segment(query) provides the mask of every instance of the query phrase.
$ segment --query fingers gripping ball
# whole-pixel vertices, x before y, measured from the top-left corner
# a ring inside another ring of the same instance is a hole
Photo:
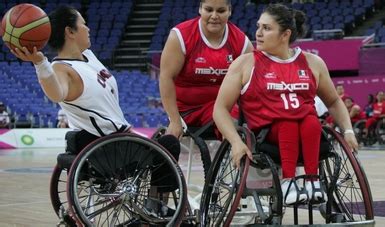
[[[11,49],[25,47],[32,52],[35,45],[39,51],[47,44],[51,33],[51,26],[47,14],[40,8],[32,4],[20,4],[13,7],[7,11],[2,20],[0,30],[0,34],[5,44]]]

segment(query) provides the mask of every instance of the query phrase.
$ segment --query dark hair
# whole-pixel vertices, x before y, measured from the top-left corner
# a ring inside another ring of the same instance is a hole
[[[368,102],[370,103],[374,103],[375,101],[375,96],[372,94],[368,94]]]
[[[76,25],[78,17],[77,10],[70,6],[64,5],[59,7],[55,10],[49,14],[49,17],[51,25],[51,35],[48,43],[52,48],[56,50],[60,50],[63,48],[65,40],[65,27],[69,27],[76,31],[77,29],[77,25]]]
[[[348,99],[352,101],[353,103],[354,101],[354,99],[352,97],[348,96],[349,97],[345,97],[344,100],[344,101]]]
[[[231,0],[226,0],[226,3],[231,6]],[[200,0],[200,2],[201,4],[207,1],[205,0]]]
[[[289,42],[289,44],[293,43],[297,38],[300,38],[305,36],[307,31],[306,30],[306,21],[307,19],[305,13],[301,11],[294,9],[288,8],[287,6],[280,4],[269,4],[263,11],[263,13],[267,13],[273,17],[275,17],[274,18],[281,28],[281,32],[286,31],[284,30],[290,29],[292,32]]]

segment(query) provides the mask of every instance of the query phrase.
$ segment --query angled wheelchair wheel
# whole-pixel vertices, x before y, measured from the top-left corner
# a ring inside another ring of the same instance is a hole
[[[121,133],[107,136],[99,139],[90,144],[80,153],[72,164],[68,178],[67,189],[67,196],[72,214],[83,224],[87,226],[125,226],[146,224],[176,226],[181,223],[186,205],[186,186],[182,172],[173,157],[163,147],[151,140],[133,134]]]
[[[385,144],[385,117],[383,117],[379,119],[376,125],[375,134],[377,138],[377,140],[379,143],[380,144]]]
[[[337,153],[341,159],[340,173],[338,175],[336,181],[335,189],[333,193],[332,210],[332,214],[339,214],[344,216],[338,220],[344,222],[358,222],[366,220],[373,220],[374,216],[373,211],[372,197],[369,184],[364,171],[354,152],[352,151],[344,140],[341,134],[328,127],[323,127],[323,130],[333,152]],[[325,175],[326,181],[331,182],[334,171],[335,163],[330,159],[326,159],[323,163],[320,169],[320,173]]]
[[[161,136],[165,135],[167,128],[162,126],[163,127],[160,127],[155,131],[151,137],[152,140],[156,140],[160,138]]]
[[[211,165],[211,161],[210,152],[208,147],[204,140],[202,138],[191,133],[187,133],[187,135],[191,137],[199,149],[203,168],[204,178],[206,179],[208,175],[209,170]],[[165,135],[167,128],[165,127],[160,127],[154,132],[151,138],[155,140],[156,140],[162,136]]]
[[[211,164],[211,160],[210,153],[209,149],[206,143],[201,137],[195,136],[193,134],[189,134],[194,141],[197,146],[198,146],[200,153],[202,163],[203,167],[204,174],[204,178],[207,179],[207,178]]]
[[[247,157],[243,158],[241,162],[241,167],[238,169],[233,166],[231,154],[231,145],[226,139],[220,146],[213,161],[210,171],[203,190],[200,208],[201,212],[200,226],[229,226],[238,207],[246,182],[250,161]]]
[[[364,143],[365,141],[364,131],[366,122],[366,120],[360,120],[356,122],[353,126],[354,131],[356,136],[357,141],[360,145],[360,143]]]
[[[57,165],[56,165],[53,170],[51,177],[50,186],[50,195],[51,203],[55,212],[58,217],[67,223],[67,225],[71,226],[75,226],[75,221],[71,218],[69,214],[67,213],[69,209],[66,194],[67,172],[69,171],[65,168],[62,168]]]

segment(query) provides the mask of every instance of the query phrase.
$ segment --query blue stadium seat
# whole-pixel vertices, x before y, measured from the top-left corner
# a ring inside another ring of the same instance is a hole
[[[133,127],[137,127],[138,128],[143,127],[143,120],[142,116],[134,115],[136,116],[134,116],[129,119],[129,123],[133,125]]]
[[[154,115],[149,115],[151,116],[146,116],[146,122],[148,127],[153,128],[158,128],[159,126],[160,121],[158,117]]]

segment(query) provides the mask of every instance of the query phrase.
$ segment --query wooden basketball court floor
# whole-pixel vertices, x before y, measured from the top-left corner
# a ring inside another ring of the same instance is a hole
[[[49,184],[52,169],[56,162],[56,155],[65,149],[53,148],[46,148],[44,149],[24,149],[0,150],[0,227],[18,227],[31,226],[35,227],[56,226],[58,220],[50,204],[49,191]],[[383,206],[378,208],[385,210],[385,147],[373,150],[365,149],[360,149],[359,156],[361,162],[365,169],[371,188],[374,201],[379,202],[383,201]],[[200,162],[193,161],[192,183],[197,183],[201,175],[196,173],[201,172]],[[383,211],[381,216],[375,216],[376,226],[385,226],[385,216]],[[185,172],[187,168],[187,153],[182,153],[180,160],[180,165]],[[284,224],[292,223],[292,215],[288,209],[284,219]],[[306,211],[300,218],[300,223],[306,224],[307,220]],[[198,155],[194,155],[194,160],[198,160]]]

